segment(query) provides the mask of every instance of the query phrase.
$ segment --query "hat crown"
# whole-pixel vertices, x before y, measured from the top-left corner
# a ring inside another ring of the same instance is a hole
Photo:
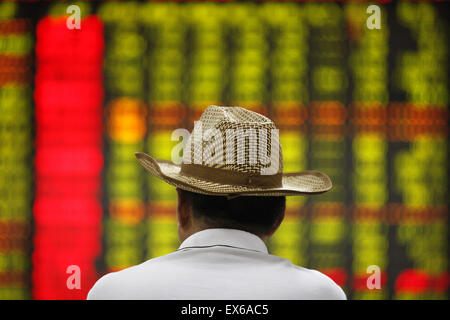
[[[182,166],[194,164],[253,175],[270,175],[282,173],[282,152],[278,130],[272,120],[258,113],[236,106],[218,106],[212,105],[207,108],[201,116],[199,120],[194,123],[194,128],[184,148]]]

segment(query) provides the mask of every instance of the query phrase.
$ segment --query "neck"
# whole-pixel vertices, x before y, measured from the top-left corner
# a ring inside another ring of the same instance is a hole
[[[220,228],[230,229],[231,228],[216,226],[209,226],[202,223],[195,223],[197,224],[193,224],[189,230],[182,230],[184,231],[179,230],[179,238],[180,242],[182,242],[192,235],[203,230],[209,229]],[[267,235],[262,235],[251,232],[250,233],[254,234],[260,238],[265,243],[268,237]],[[237,229],[248,232],[250,231],[239,229]]]

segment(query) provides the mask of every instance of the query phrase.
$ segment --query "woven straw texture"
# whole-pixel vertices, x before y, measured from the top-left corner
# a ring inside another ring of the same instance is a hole
[[[142,166],[153,175],[176,187],[190,191],[205,194],[214,195],[277,196],[297,195],[322,193],[331,189],[332,183],[328,176],[318,171],[304,171],[296,173],[282,173],[282,150],[275,124],[268,118],[255,112],[238,107],[209,106],[195,124],[194,129],[187,142],[184,150],[182,164],[178,165],[166,160],[158,160],[144,153],[136,153],[137,158]],[[261,180],[263,183],[254,183]]]

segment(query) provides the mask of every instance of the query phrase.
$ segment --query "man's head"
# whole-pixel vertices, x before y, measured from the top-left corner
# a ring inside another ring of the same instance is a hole
[[[285,206],[286,201],[284,196],[275,197],[271,196],[242,196],[230,199],[224,196],[212,196],[195,193],[187,191],[177,188],[178,196],[177,219],[178,217],[178,230],[180,241],[183,241],[192,234],[203,229],[214,228],[220,228],[237,229],[249,232],[255,234],[263,239],[272,235],[276,230],[284,218]]]

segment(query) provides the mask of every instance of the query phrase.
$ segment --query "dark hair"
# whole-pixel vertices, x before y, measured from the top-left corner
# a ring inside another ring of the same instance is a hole
[[[283,196],[241,196],[230,199],[224,196],[214,196],[195,193],[179,189],[189,200],[193,213],[194,218],[201,219],[208,227],[215,228],[230,228],[242,230],[259,235],[264,235],[271,231],[280,217],[284,214],[287,199]]]

